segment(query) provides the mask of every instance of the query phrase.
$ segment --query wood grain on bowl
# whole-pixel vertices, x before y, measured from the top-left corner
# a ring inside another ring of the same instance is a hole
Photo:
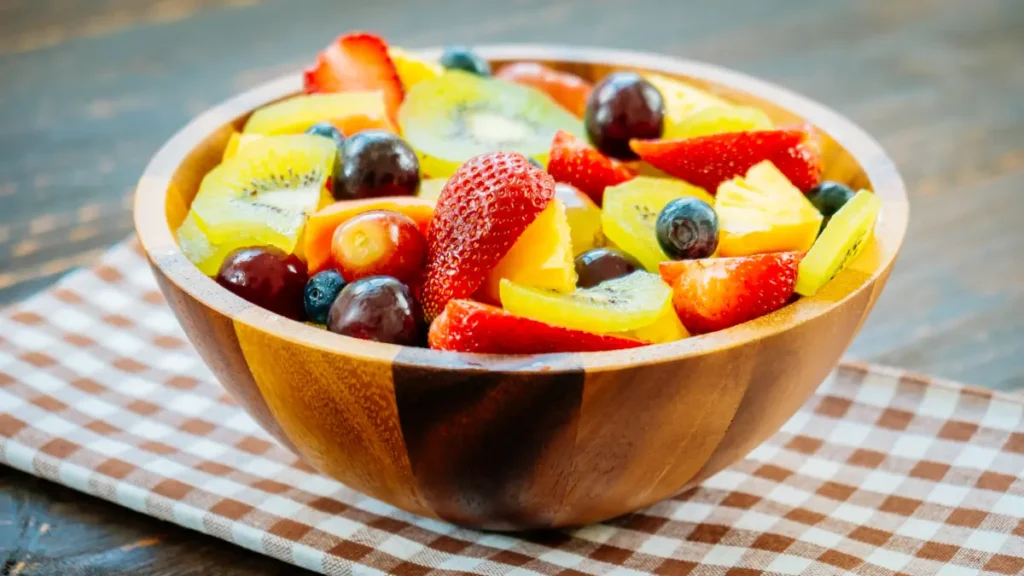
[[[864,255],[815,296],[801,299],[773,314],[730,329],[669,344],[615,352],[513,357],[461,355],[354,340],[275,316],[232,295],[187,262],[172,238],[204,174],[218,161],[231,126],[238,126],[254,108],[299,91],[300,78],[291,76],[246,93],[210,111],[181,131],[155,156],[139,184],[135,210],[136,229],[164,293],[187,334],[220,381],[269,432],[319,470],[364,493],[415,513],[480,528],[510,530],[576,525],[610,518],[656,502],[731,464],[769,436],[789,418],[834,367],[870,311],[891,270],[907,227],[907,204],[902,182],[888,157],[872,139],[839,115],[796,94],[721,68],[659,56],[616,51],[529,46],[500,46],[481,49],[494,63],[534,59],[593,79],[617,69],[650,70],[685,78],[733,99],[763,107],[778,123],[811,123],[819,133],[827,177],[874,190],[884,204],[875,234]]]

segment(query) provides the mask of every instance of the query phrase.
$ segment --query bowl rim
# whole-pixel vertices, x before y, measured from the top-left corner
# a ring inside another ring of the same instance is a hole
[[[803,297],[773,313],[724,330],[672,342],[616,351],[522,355],[495,355],[447,352],[366,341],[340,335],[274,314],[236,296],[199,271],[181,252],[165,215],[172,177],[196,146],[229,123],[267,103],[301,92],[301,74],[296,72],[268,82],[227,99],[193,119],[169,139],[151,159],[137,185],[133,211],[136,234],[148,259],[170,282],[205,306],[213,309],[237,323],[303,345],[361,360],[390,363],[402,366],[474,372],[551,373],[613,370],[674,361],[742,346],[785,331],[822,316],[865,291],[891,269],[907,232],[909,204],[904,184],[895,165],[877,141],[845,117],[816,101],[764,80],[712,64],[647,52],[580,46],[529,44],[483,44],[475,49],[488,60],[507,61],[524,60],[605,65],[694,78],[754,96],[801,117],[829,135],[858,162],[884,205],[873,234],[878,252],[870,269],[854,284],[839,282],[850,270],[845,270],[828,284],[841,284],[839,291],[823,290],[811,297]],[[439,47],[414,51],[425,57],[438,57]]]

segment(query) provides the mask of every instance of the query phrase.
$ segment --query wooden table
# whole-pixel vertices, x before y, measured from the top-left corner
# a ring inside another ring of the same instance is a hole
[[[134,182],[153,151],[190,117],[235,92],[299,67],[340,31],[360,27],[381,32],[398,45],[417,47],[454,42],[537,42],[600,45],[662,52],[725,65],[775,81],[830,105],[872,132],[896,159],[911,192],[911,225],[904,251],[877,308],[850,351],[851,356],[1004,390],[1024,389],[1024,206],[1020,194],[1024,168],[1024,4],[1019,0],[724,0],[720,2],[567,0],[439,0],[412,2],[393,0],[3,0],[0,13],[0,303],[12,302],[43,288],[132,232],[129,208]],[[298,574],[301,570],[0,467],[0,574]]]

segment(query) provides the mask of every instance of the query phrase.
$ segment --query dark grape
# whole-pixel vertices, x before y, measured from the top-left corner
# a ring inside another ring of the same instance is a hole
[[[304,293],[304,306],[308,320],[318,324],[326,324],[328,313],[333,302],[344,287],[345,282],[342,276],[337,270],[329,269],[320,272],[311,277],[306,285]]]
[[[629,147],[630,139],[654,139],[662,137],[665,111],[663,97],[655,87],[636,73],[630,72],[617,72],[609,75],[596,85],[588,99],[585,114],[585,125],[589,139],[601,152],[614,158],[630,160],[638,157]]]
[[[411,195],[416,192],[420,181],[419,163],[415,153],[409,144],[397,135],[381,130],[365,130],[355,134],[345,140],[340,150],[341,172],[335,179],[333,191],[335,199],[358,199],[374,197]]]
[[[634,257],[615,249],[602,247],[589,250],[577,256],[574,263],[578,278],[577,283],[577,288],[587,288],[595,286],[605,281],[625,276],[643,267]]]
[[[366,340],[403,345],[415,345],[421,342],[423,329],[422,315],[409,287],[393,277],[383,276],[373,276],[351,282],[342,291],[332,305],[328,316],[327,327],[332,332]]]
[[[472,73],[481,76],[492,76],[492,71],[489,62],[468,47],[459,45],[455,45],[446,47],[438,62],[446,69],[456,69]]]
[[[278,314],[296,320],[304,320],[305,314],[303,301],[307,275],[306,265],[297,257],[274,247],[267,246],[236,249],[227,256],[221,266],[216,279],[218,283],[243,299]]]
[[[416,223],[406,215],[394,211],[376,210],[360,214],[346,221],[336,229],[332,239],[331,250],[332,258],[342,275],[350,281],[370,276],[392,276],[403,282],[409,282],[418,277],[424,266],[427,253],[427,242]]]
[[[655,230],[657,240],[663,251],[674,260],[703,258],[711,256],[717,250],[719,230],[717,214],[707,202],[694,197],[683,197],[671,201],[661,211],[656,221]]]

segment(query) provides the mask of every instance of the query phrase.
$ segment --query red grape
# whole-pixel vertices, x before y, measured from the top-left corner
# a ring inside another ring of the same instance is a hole
[[[258,247],[240,248],[229,254],[223,262],[216,278],[218,283],[243,299],[273,312],[292,319],[301,321],[305,317],[304,304],[304,292],[307,279],[307,267],[298,257],[274,247]]]
[[[339,150],[342,168],[340,174],[336,174],[332,193],[336,199],[354,199],[387,196],[413,195],[420,184],[419,161],[413,148],[399,136],[383,130],[363,130],[345,139]]]
[[[405,283],[413,281],[420,275],[425,263],[427,248],[426,240],[413,220],[401,213],[383,210],[376,210],[360,214],[346,221],[336,229],[332,239],[331,252],[334,263],[347,282],[370,276],[391,276]]]
[[[609,75],[594,87],[587,102],[585,114],[585,125],[589,139],[603,153],[614,158],[628,160],[638,158],[629,146],[630,139],[659,139],[663,133],[665,109],[663,96],[653,85],[634,72],[616,72]]]
[[[577,288],[589,288],[608,280],[626,276],[637,270],[642,269],[642,265],[633,257],[616,249],[600,247],[592,249],[577,256],[574,263],[578,277]]]
[[[345,287],[331,306],[327,321],[327,328],[332,332],[366,340],[404,345],[416,345],[421,343],[423,331],[422,313],[408,286],[390,276],[373,276],[354,281]]]

